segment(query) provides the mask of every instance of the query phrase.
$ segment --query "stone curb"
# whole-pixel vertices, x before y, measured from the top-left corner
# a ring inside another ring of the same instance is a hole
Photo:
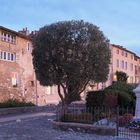
[[[11,108],[0,108],[0,116],[8,115],[15,114],[30,113],[36,112],[47,111],[55,110],[55,106],[34,106],[30,107],[19,107],[13,108],[15,107]]]
[[[104,135],[115,136],[116,134],[116,128],[112,128],[107,126],[94,126],[89,124],[73,123],[61,122],[53,121],[53,128],[55,129],[59,129],[65,131],[76,131],[86,133],[90,133],[100,135]]]

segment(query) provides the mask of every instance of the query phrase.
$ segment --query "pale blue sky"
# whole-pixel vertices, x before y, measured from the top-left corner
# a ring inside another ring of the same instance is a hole
[[[17,31],[22,29],[24,27],[28,27],[30,31],[33,30],[37,30],[44,25],[59,21],[66,20],[71,20],[73,19],[78,20],[82,20],[90,22],[100,27],[100,28],[104,33],[110,41],[112,43],[121,45],[128,49],[135,52],[136,54],[140,56],[140,0],[0,0],[0,25],[4,26]]]

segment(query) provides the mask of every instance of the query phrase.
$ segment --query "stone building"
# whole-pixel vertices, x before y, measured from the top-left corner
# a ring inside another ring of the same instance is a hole
[[[111,61],[111,71],[110,75],[112,76],[112,80],[116,80],[116,77],[115,72],[117,71],[121,71],[125,72],[128,76],[128,78],[127,82],[133,84],[138,83],[140,79],[140,57],[135,54],[134,52],[130,51],[125,48],[121,46],[112,44],[111,47],[111,56],[112,54]]]
[[[32,50],[31,41],[28,37],[24,35],[14,31],[1,26],[0,27],[0,101],[6,100],[10,98],[17,98],[21,100],[33,101],[35,99],[31,97],[35,96],[34,95],[34,78],[33,67],[31,63],[31,54]],[[28,98],[25,97],[28,96]]]
[[[140,57],[138,56],[133,52],[119,45],[110,44],[111,58],[109,68],[108,80],[104,83],[99,83],[97,88],[97,86],[95,82],[92,87],[87,87],[87,90],[93,90],[102,89],[110,85],[117,80],[116,74],[115,76],[116,71],[120,71],[124,72],[128,75],[128,79],[127,82],[131,84],[137,84],[139,82],[140,78]]]
[[[31,40],[27,35],[28,31],[26,27],[23,31],[17,32],[16,32],[7,28],[0,26],[0,102],[1,102],[10,98],[16,98],[20,100],[24,100],[28,102],[30,101],[38,105],[43,105],[49,103],[57,103],[59,100],[56,91],[56,87],[42,87],[36,79],[32,63],[32,54],[31,56],[32,50],[32,44]]]

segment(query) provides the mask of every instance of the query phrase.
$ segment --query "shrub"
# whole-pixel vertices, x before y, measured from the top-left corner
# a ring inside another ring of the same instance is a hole
[[[87,93],[86,100],[86,104],[88,108],[100,107],[104,106],[104,103],[105,93],[102,89],[102,91],[91,91]]]
[[[129,124],[133,119],[133,114],[127,113],[126,112],[123,116],[119,117],[119,126],[125,126]]]
[[[93,117],[93,121],[95,122],[100,120],[101,119],[105,118],[109,118],[114,115],[115,111],[114,113],[115,110],[113,109],[116,108],[117,102],[117,95],[115,94],[109,93],[105,93],[105,91],[103,90],[101,91],[95,91],[89,92],[87,93],[86,102],[87,109],[92,113]]]
[[[83,123],[92,123],[93,117],[92,119],[92,114],[90,113],[86,113],[76,114],[66,113],[68,114],[64,114],[61,118],[61,121],[64,122],[70,122]]]
[[[106,92],[104,101],[105,103],[105,107],[110,108],[115,108],[117,106],[118,100],[118,94],[108,93],[107,94]]]
[[[116,71],[117,81],[124,82],[126,83],[129,76],[124,72],[122,71]]]
[[[34,106],[34,104],[30,102],[26,102],[20,101],[16,99],[9,99],[1,103],[0,104],[0,108],[4,108],[15,107],[19,107],[30,106]]]
[[[103,107],[107,107],[112,108],[116,106],[117,104],[117,94],[108,93],[107,94],[105,90],[101,90],[103,91],[92,91],[87,93],[86,102],[87,107],[90,108],[101,107],[99,108]]]
[[[104,92],[109,93],[113,93],[118,94],[118,105],[120,106],[124,106],[124,107],[128,106],[133,107],[135,106],[135,98],[136,98],[134,93],[133,92],[134,86],[131,85],[124,82],[117,82],[115,83],[110,86],[106,88]]]

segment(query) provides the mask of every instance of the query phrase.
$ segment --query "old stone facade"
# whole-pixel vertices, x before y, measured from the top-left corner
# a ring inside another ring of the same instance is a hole
[[[92,87],[88,86],[87,89],[88,90],[99,90],[109,86],[110,85],[117,80],[116,74],[115,76],[116,71],[121,71],[125,72],[128,76],[127,82],[131,84],[135,84],[139,83],[140,79],[140,57],[135,54],[134,52],[130,51],[123,47],[119,45],[110,44],[111,58],[109,68],[108,80],[104,83],[98,83],[98,87],[96,83],[93,83]]]
[[[10,98],[19,98],[17,99],[31,101],[34,99],[32,97],[34,93],[33,94],[33,90],[34,86],[33,87],[34,77],[33,68],[31,63],[31,50],[32,52],[31,40],[27,37],[14,31],[8,29],[3,27],[0,27],[0,101],[6,100]],[[25,97],[28,96],[28,99]],[[30,91],[30,95],[29,93]]]
[[[0,102],[1,102],[10,98],[16,98],[20,100],[24,100],[28,102],[30,101],[38,105],[44,105],[50,103],[57,103],[59,102],[59,98],[57,95],[56,91],[56,87],[42,87],[36,79],[32,63],[32,54],[31,56],[32,50],[32,43],[30,38],[25,35],[22,34],[6,28],[1,26],[0,27]]]
[[[121,71],[125,72],[129,76],[127,82],[133,84],[138,83],[140,79],[140,57],[135,54],[134,52],[130,51],[125,48],[121,46],[112,44],[111,47],[111,52],[112,56],[111,59],[112,69],[110,75],[111,73],[112,79],[112,80],[116,80],[115,73],[117,71]]]

